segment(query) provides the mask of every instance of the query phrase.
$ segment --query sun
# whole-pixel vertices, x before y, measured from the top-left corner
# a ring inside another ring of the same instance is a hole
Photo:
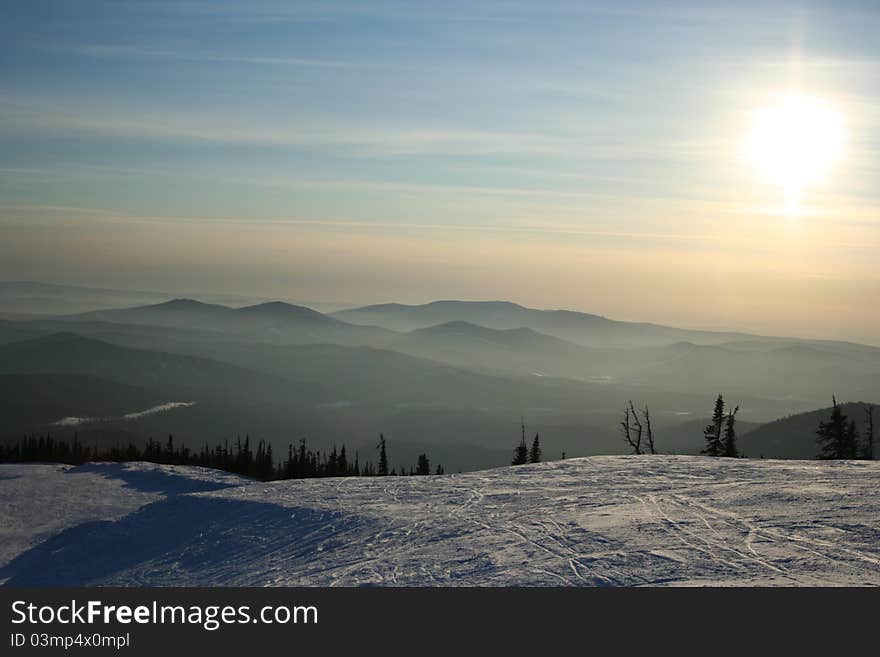
[[[777,103],[754,112],[752,126],[746,140],[746,156],[763,180],[781,187],[784,194],[786,205],[790,212],[796,212],[804,187],[822,180],[841,154],[843,138],[842,116],[831,104],[816,97],[790,92],[783,95]]]

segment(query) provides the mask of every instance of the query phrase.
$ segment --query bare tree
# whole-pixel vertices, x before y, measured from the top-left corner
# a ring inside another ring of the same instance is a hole
[[[635,451],[638,447],[631,438],[630,415],[628,406],[625,406],[624,419],[619,423],[621,434],[623,435],[625,442],[629,444]]]
[[[640,455],[646,453],[643,449],[642,444],[643,434],[647,443],[647,452],[651,454],[656,454],[654,435],[648,406],[646,404],[643,411],[636,410],[633,403],[630,399],[624,409],[624,419],[618,424],[625,441],[631,448],[633,454]]]
[[[656,454],[655,448],[654,437],[650,418],[649,409],[646,403],[643,413],[644,420],[646,427],[646,436],[648,444],[648,448],[651,454]]]
[[[638,414],[634,408],[633,402],[630,400],[625,408],[624,419],[620,423],[620,429],[625,440],[633,450],[633,454],[639,455],[643,453],[641,449],[641,444],[643,429],[642,425],[638,418]]]

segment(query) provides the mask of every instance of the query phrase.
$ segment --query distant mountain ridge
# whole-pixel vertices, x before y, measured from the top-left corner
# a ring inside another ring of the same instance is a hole
[[[360,307],[336,312],[332,316],[351,323],[376,325],[397,331],[409,331],[454,321],[463,321],[494,329],[526,328],[584,346],[612,347],[625,346],[653,346],[684,340],[713,344],[731,340],[753,337],[743,333],[698,331],[669,327],[650,323],[628,322],[609,319],[599,315],[567,310],[541,310],[529,308],[508,301],[465,301],[443,300],[420,305],[384,304]]]
[[[526,375],[563,376],[574,378],[588,378],[602,356],[585,347],[527,328],[494,329],[461,320],[453,321],[415,330],[393,337],[388,344],[389,349],[470,368],[480,366],[488,370]]]
[[[96,416],[121,414],[159,404],[167,400],[160,392],[84,374],[54,374],[50,373],[30,374],[14,374],[2,373],[0,377],[0,415],[3,419],[0,436],[17,436],[71,415]]]
[[[92,311],[63,318],[78,321],[100,321],[149,325],[225,332],[258,338],[265,341],[287,343],[315,343],[326,342],[350,345],[371,345],[380,343],[392,333],[388,330],[376,327],[350,324],[306,307],[279,301],[273,301],[237,308],[216,304],[209,304],[192,299],[180,298],[157,304],[127,308]]]
[[[66,331],[77,322],[166,328],[202,332],[208,342],[245,341],[275,344],[332,344],[386,349],[494,375],[547,376],[690,393],[708,390],[723,391],[738,397],[758,396],[770,399],[801,401],[817,406],[832,393],[851,398],[870,397],[880,370],[880,348],[848,343],[692,331],[651,324],[621,322],[586,313],[534,310],[507,301],[439,301],[417,306],[386,304],[326,315],[304,306],[274,301],[236,308],[179,297],[159,304],[85,313],[56,320]],[[198,335],[168,336],[168,350],[198,351]],[[114,340],[113,332],[105,326],[92,326],[98,337]],[[0,337],[17,331],[8,325],[0,326]],[[144,335],[136,346],[148,346]],[[426,324],[411,330],[413,324]]]
[[[345,325],[347,323],[309,308],[280,301],[272,301],[254,305],[233,309],[232,313],[240,316],[269,317],[280,320],[294,320],[311,322],[319,324],[337,326]]]
[[[165,292],[141,290],[131,290],[29,281],[0,281],[0,313],[7,316],[43,316],[78,313],[99,309],[120,308],[159,303],[175,296]],[[204,301],[234,305],[242,305],[255,302],[260,299],[236,295],[210,294],[195,295]]]
[[[175,395],[221,399],[237,399],[247,395],[268,398],[295,393],[314,402],[322,401],[327,395],[320,387],[249,370],[238,366],[201,357],[123,347],[69,332],[60,332],[23,341],[0,345],[0,374],[76,374],[87,375],[154,390],[163,390]]]
[[[527,343],[537,343],[562,347],[577,347],[573,343],[551,336],[544,334],[527,327],[523,327],[504,329],[493,329],[463,320],[455,320],[448,322],[414,330],[397,339],[407,337],[442,337],[459,336],[503,344],[513,347],[517,347]]]

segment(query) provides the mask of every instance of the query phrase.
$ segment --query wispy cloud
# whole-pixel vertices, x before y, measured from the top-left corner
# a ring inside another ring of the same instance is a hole
[[[50,45],[50,48],[64,52],[87,56],[116,59],[121,58],[155,59],[173,61],[204,62],[222,64],[242,64],[335,69],[364,68],[367,64],[341,60],[330,60],[310,58],[255,55],[202,52],[189,48],[168,49],[135,44],[119,45],[92,44],[87,45]]]
[[[31,98],[0,96],[0,134],[71,135],[143,140],[177,140],[211,143],[236,143],[274,147],[343,149],[352,155],[366,157],[394,157],[418,155],[451,156],[544,156],[579,160],[656,158],[665,160],[692,161],[710,158],[727,145],[724,140],[664,137],[636,137],[619,126],[619,133],[585,125],[582,133],[573,125],[551,126],[553,131],[538,132],[495,130],[425,125],[382,124],[351,120],[301,117],[289,124],[274,116],[262,122],[219,111],[209,113],[174,111],[159,108],[115,106],[96,100],[78,103],[75,99]]]

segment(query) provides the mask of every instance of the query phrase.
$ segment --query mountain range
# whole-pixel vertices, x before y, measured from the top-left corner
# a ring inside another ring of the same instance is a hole
[[[196,444],[250,432],[271,439],[279,450],[305,437],[319,447],[345,443],[351,448],[373,451],[379,431],[400,447],[398,456],[428,449],[461,469],[499,464],[519,437],[521,417],[530,435],[539,431],[549,453],[576,455],[625,452],[617,427],[628,399],[651,408],[661,452],[699,453],[703,426],[719,391],[739,410],[740,434],[748,454],[813,456],[814,436],[796,432],[781,442],[782,429],[771,439],[758,424],[826,407],[831,398],[876,400],[880,349],[852,343],[718,333],[622,322],[583,313],[529,309],[509,302],[442,301],[418,306],[391,304],[350,309],[328,315],[308,307],[277,301],[238,306],[179,298],[159,303],[0,321],[0,371],[8,391],[21,379],[22,390],[35,391],[34,376],[47,378],[43,394],[6,399],[7,424],[0,433],[8,438],[49,427],[62,416],[122,415],[167,402],[197,402],[119,424],[119,436],[158,437],[172,432]],[[106,400],[129,400],[105,410]],[[102,436],[112,436],[111,425],[102,425]]]

